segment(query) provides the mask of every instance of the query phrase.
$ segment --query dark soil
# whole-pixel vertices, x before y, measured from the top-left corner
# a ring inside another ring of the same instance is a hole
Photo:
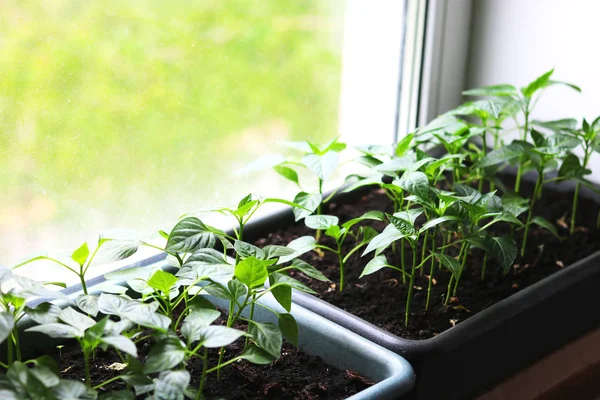
[[[505,298],[593,253],[600,250],[600,233],[595,226],[599,210],[598,204],[588,199],[580,198],[578,210],[578,227],[574,235],[570,235],[568,228],[573,194],[555,190],[551,185],[544,189],[543,198],[537,201],[534,215],[542,216],[557,227],[561,240],[535,225],[531,227],[525,257],[518,256],[508,275],[503,277],[492,260],[488,260],[486,276],[482,281],[483,252],[476,250],[471,251],[456,297],[452,298],[447,308],[443,303],[451,273],[435,264],[429,309],[425,310],[430,267],[428,262],[422,276],[418,276],[415,282],[408,326],[404,327],[404,316],[408,285],[402,283],[402,274],[389,268],[358,279],[366,263],[372,259],[372,253],[361,258],[362,250],[352,256],[345,265],[345,288],[341,293],[336,286],[339,281],[339,270],[337,256],[327,251],[322,258],[314,251],[301,257],[327,275],[334,283],[326,283],[313,280],[298,272],[289,273],[317,291],[320,298],[401,337],[412,339],[426,339],[435,336]],[[372,209],[393,213],[393,206],[381,189],[375,189],[352,202],[330,202],[324,206],[323,214],[340,216],[340,223],[359,216]],[[276,231],[256,241],[256,245],[276,244],[285,245],[295,238],[306,235],[314,235],[314,230],[307,229],[302,222]],[[384,252],[390,264],[400,266],[400,248],[394,254],[390,248]],[[499,223],[490,231],[495,235],[508,233]],[[406,265],[411,266],[412,253],[408,244],[405,250]],[[331,238],[323,236],[320,243],[335,248],[335,243]],[[525,194],[533,190],[533,186],[527,183],[521,187]],[[519,247],[522,240],[522,231],[517,231],[515,239]],[[377,222],[371,225],[380,232],[386,224]],[[347,239],[344,252],[352,248],[354,243]],[[457,248],[449,252],[456,256]]]
[[[242,360],[222,369],[220,382],[216,378],[216,373],[209,374],[205,386],[204,393],[207,399],[230,399],[234,400],[269,399],[344,399],[369,387],[374,384],[355,372],[348,370],[343,371],[328,366],[318,357],[308,355],[284,341],[280,358],[268,365],[258,365]],[[119,369],[125,366],[114,350],[110,349],[106,352],[99,350],[91,364],[91,375],[92,385],[97,385],[120,374]],[[67,351],[63,351],[59,360],[59,366],[62,378],[84,381],[84,362],[78,348],[72,347]],[[199,386],[202,369],[202,361],[196,357],[188,363],[187,368],[191,375],[190,385],[195,388]],[[245,340],[241,339],[226,347],[227,352],[224,361],[242,352]],[[138,344],[139,359],[143,361],[152,347],[153,342],[149,339]],[[119,380],[104,386],[100,391],[111,391],[125,389],[125,384]],[[218,349],[209,349],[209,368],[218,364]],[[145,399],[148,394],[138,395],[138,399]],[[217,323],[225,324],[220,318]],[[239,329],[246,330],[240,325]]]

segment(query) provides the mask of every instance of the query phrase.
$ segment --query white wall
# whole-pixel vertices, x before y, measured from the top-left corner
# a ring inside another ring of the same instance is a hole
[[[567,81],[576,84],[582,88],[581,94],[562,87],[549,88],[537,106],[534,117],[538,119],[555,119],[568,117],[594,119],[600,114],[600,0],[477,0],[473,3],[471,42],[466,82],[468,88],[499,83],[510,83],[521,86],[553,67],[555,68],[554,79]],[[600,181],[600,156],[593,159],[594,179]]]

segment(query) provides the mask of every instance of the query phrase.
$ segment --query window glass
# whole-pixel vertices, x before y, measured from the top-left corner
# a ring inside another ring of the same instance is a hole
[[[277,194],[290,199],[295,188],[274,174],[235,175],[235,171],[263,155],[277,151],[277,140],[312,140],[323,143],[337,135],[344,10],[344,0],[282,1],[278,0],[162,1],[41,1],[7,0],[0,2],[0,265],[9,266],[37,251],[52,253],[71,250],[108,228],[132,228],[147,234],[171,227],[181,214],[203,207],[230,205],[249,192]]]

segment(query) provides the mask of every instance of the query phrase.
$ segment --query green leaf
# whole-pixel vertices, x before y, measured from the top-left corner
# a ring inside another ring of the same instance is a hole
[[[364,269],[359,277],[359,279],[364,276],[372,274],[384,268],[388,267],[387,259],[385,255],[378,255],[368,262]]]
[[[96,321],[86,315],[79,312],[70,307],[67,307],[61,311],[58,317],[62,321],[67,324],[71,325],[79,330],[84,331],[96,324]]]
[[[161,291],[165,294],[169,293],[177,282],[177,277],[172,274],[159,269],[152,275],[148,281],[148,285],[153,288],[157,290]]]
[[[536,147],[543,147],[547,145],[547,142],[545,138],[541,133],[536,130],[532,128],[530,132],[531,136]]]
[[[369,253],[374,250],[378,250],[378,253],[382,251],[386,248],[392,243],[407,236],[400,231],[392,224],[389,224],[384,230],[384,231],[372,239],[363,253],[363,256]]]
[[[137,358],[137,350],[136,346],[132,340],[124,336],[104,336],[101,340],[105,343],[111,346],[120,351],[130,355]]]
[[[26,306],[25,309],[26,315],[39,324],[43,324],[52,323],[58,322],[58,316],[62,310],[57,305],[45,302],[39,304],[33,308]]]
[[[394,181],[394,183],[403,189],[412,194],[421,198],[428,198],[430,193],[430,188],[429,181],[426,175],[422,172],[415,171],[417,172],[408,172],[404,173],[401,179],[397,181]]]
[[[522,88],[521,91],[525,97],[530,98],[533,94],[539,90],[547,86],[551,76],[555,70],[551,68],[551,70],[543,74],[537,78],[526,87]]]
[[[478,88],[467,90],[462,92],[463,95],[470,96],[477,96],[500,97],[514,97],[518,95],[517,90],[514,86],[506,84],[499,85],[495,85]]]
[[[311,153],[313,150],[307,141],[278,141],[277,144],[306,153]]]
[[[50,389],[52,393],[57,399],[66,400],[96,400],[98,394],[93,389],[89,388],[81,382],[70,380],[60,380],[59,385],[55,386]]]
[[[539,121],[535,120],[531,122],[532,125],[548,129],[555,132],[570,131],[576,129],[577,120],[572,118],[563,119],[548,121]]]
[[[179,221],[172,230],[169,236],[166,247],[166,251],[173,252],[191,252],[201,248],[213,247],[216,241],[215,236],[208,228],[205,224],[195,217],[188,217]]]
[[[528,200],[523,198],[516,194],[507,193],[503,196],[502,201],[502,207],[504,211],[509,213],[515,217],[517,217],[529,209]]]
[[[330,225],[325,231],[325,235],[333,238],[337,241],[345,231],[346,230],[342,231],[342,229],[337,225]]]
[[[240,281],[250,288],[261,286],[265,283],[268,275],[268,271],[267,267],[272,263],[270,260],[260,260],[254,257],[249,257],[239,262],[235,267],[235,277]]]
[[[315,238],[312,236],[304,236],[291,241],[287,246],[295,252],[286,256],[280,257],[277,264],[282,264],[290,261],[297,257],[314,249],[316,246]]]
[[[81,266],[85,263],[90,253],[87,242],[85,242],[77,249],[72,253],[71,258],[74,261]]]
[[[451,257],[446,254],[437,253],[433,253],[434,255],[442,264],[445,267],[452,273],[455,278],[456,279],[457,279],[460,273],[461,266],[460,264],[455,258]]]
[[[506,146],[501,147],[492,151],[482,158],[476,166],[478,168],[484,168],[506,162],[513,160],[524,155],[525,153],[525,148],[519,143],[514,143],[514,142]]]
[[[337,152],[333,151],[329,151],[324,154],[320,155],[316,154],[307,154],[302,157],[302,162],[306,167],[317,175],[321,180],[326,181],[333,173],[336,169],[339,163],[339,156]]]
[[[275,272],[270,275],[273,279],[273,286],[277,285],[278,286],[282,285],[284,286],[288,286],[295,289],[308,293],[312,294],[316,294],[316,292],[307,286],[303,284],[299,281],[287,275],[280,273]]]
[[[254,321],[249,321],[248,332],[255,341],[257,345],[276,358],[280,357],[282,342],[282,334],[278,327],[271,323],[261,323]]]
[[[312,193],[300,192],[294,198],[293,202],[298,204],[305,208],[293,208],[293,212],[295,217],[295,221],[298,221],[307,216],[312,214],[318,208],[322,201],[322,195],[318,193]]]
[[[204,248],[196,251],[188,258],[184,264],[184,266],[189,266],[193,263],[202,264],[215,265],[228,264],[224,257],[223,253],[211,248]]]
[[[98,296],[92,295],[80,294],[75,301],[77,307],[86,313],[95,317],[96,317],[99,311],[98,306]]]
[[[235,210],[232,213],[234,216],[243,217],[247,215],[258,203],[259,205],[259,200],[253,200],[246,202],[241,206],[240,206]],[[248,196],[252,196],[251,194]]]
[[[324,215],[318,214],[320,215],[312,215],[305,217],[305,223],[308,228],[315,229],[327,230],[329,227],[337,225],[339,221],[338,217],[329,215]]]
[[[5,282],[12,278],[13,277],[12,270],[8,268],[0,266],[0,284]]]
[[[162,340],[152,347],[145,362],[144,371],[147,374],[173,369],[184,361],[185,357],[185,348],[179,339],[171,337]]]
[[[531,222],[537,225],[553,234],[553,235],[559,239],[560,239],[560,237],[555,226],[550,223],[549,221],[542,217],[538,216],[537,216],[533,218]]]
[[[128,258],[137,252],[142,242],[141,237],[137,232],[130,230],[111,230],[101,233],[98,244],[99,249],[94,259],[92,264],[95,265],[103,264]]]
[[[202,346],[209,348],[217,348],[229,345],[239,338],[245,335],[245,332],[224,326],[215,325],[211,325],[200,329],[198,331],[200,337],[199,342]]]
[[[243,258],[254,257],[260,259],[265,259],[265,254],[263,250],[249,243],[237,240],[234,243],[234,249],[239,256]]]
[[[269,364],[274,361],[275,361],[276,357],[275,357],[261,348],[254,345],[248,345],[243,352],[239,357],[248,361],[255,364],[260,365]]]
[[[310,278],[325,282],[329,282],[330,280],[313,266],[300,259],[294,259],[292,263],[292,267],[298,270]]]
[[[360,222],[368,220],[384,221],[385,214],[383,212],[379,211],[368,211],[361,216],[350,220],[343,224],[342,227],[348,230],[354,225]]]
[[[6,312],[0,312],[0,343],[2,343],[7,339],[15,325],[14,317],[11,313],[4,311]]]
[[[279,174],[285,178],[293,182],[298,185],[299,185],[299,180],[298,173],[293,169],[285,166],[279,165],[273,167],[274,170]]]
[[[184,394],[190,382],[190,373],[186,370],[180,370],[178,371],[166,371],[161,373],[154,383],[154,395],[153,400],[184,400]]]
[[[563,160],[563,162],[559,170],[558,175],[561,177],[567,178],[582,177],[591,173],[590,169],[584,168],[580,165],[580,161],[578,157],[572,153],[569,153]]]
[[[455,216],[449,215],[432,219],[423,224],[419,231],[419,233],[421,233],[431,228],[448,221],[459,221],[460,219],[461,218]]]
[[[573,84],[561,81],[551,80],[549,80],[546,86],[559,85],[563,85],[568,87],[580,93],[582,91],[580,87]]]
[[[402,157],[407,151],[410,147],[411,142],[414,138],[415,134],[407,134],[403,139],[399,141],[395,148],[395,155],[398,157]]]
[[[298,346],[298,327],[297,323],[295,319],[291,314],[288,313],[278,314],[278,322],[279,328],[284,336],[290,343],[296,347]]]
[[[292,288],[289,286],[285,286],[280,286],[272,287],[271,292],[278,303],[287,311],[291,311],[292,299]],[[272,284],[275,282],[271,282]]]
[[[56,371],[43,365],[39,365],[34,368],[29,369],[29,373],[33,374],[39,381],[43,383],[44,386],[48,388],[59,384],[60,380],[58,376],[58,371]]]
[[[272,167],[276,166],[285,162],[286,160],[284,156],[280,154],[271,154],[262,157],[252,162],[244,167],[240,170],[235,173],[237,174],[247,174],[253,172],[262,171]]]
[[[507,236],[500,237],[491,237],[492,245],[492,256],[499,262],[501,267],[505,272],[512,266],[517,255],[517,247],[513,239]]]
[[[295,251],[289,247],[277,245],[267,245],[262,249],[265,255],[264,258],[269,259],[277,258],[290,255],[294,253]]]
[[[466,239],[466,241],[474,247],[484,250],[486,252],[491,254],[493,245],[491,241],[488,237],[483,237],[471,236]]]
[[[229,281],[228,280],[227,285],[229,291],[234,299],[238,299],[243,296],[247,295],[247,289],[245,285],[241,282],[238,280],[233,279]]]
[[[404,212],[400,212],[393,215],[387,215],[389,220],[396,228],[399,231],[406,236],[413,236],[416,234],[416,230],[414,226],[414,222],[410,221],[404,214]]]
[[[48,324],[40,325],[29,328],[24,331],[27,332],[40,332],[44,334],[53,338],[79,338],[84,336],[84,332],[72,326],[60,323],[50,323]]]

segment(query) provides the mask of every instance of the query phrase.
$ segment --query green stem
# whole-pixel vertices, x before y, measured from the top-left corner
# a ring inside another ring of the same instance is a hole
[[[576,219],[578,200],[580,188],[580,182],[577,182],[574,194],[572,207],[571,224],[570,231],[571,235],[574,234],[576,225]]]
[[[523,158],[521,157],[519,161],[519,163],[515,184],[515,192],[518,193],[520,192],[520,188],[521,178],[523,171]],[[527,135],[529,128],[529,110],[526,110],[524,114],[525,114],[525,120],[523,133],[522,140],[525,141],[527,140]],[[526,107],[528,108],[529,106],[527,103]]]
[[[402,277],[402,283],[405,284],[406,284],[406,278],[405,276],[407,275],[405,263],[405,252],[404,239],[401,239],[400,243],[401,251],[401,259]]]
[[[411,273],[410,280],[407,297],[405,309],[405,326],[409,325],[408,324],[410,305],[415,277],[416,262],[417,252],[416,246],[411,243],[413,256]]]
[[[447,288],[446,297],[444,302],[444,306],[448,306],[447,305],[451,296],[452,284],[453,286],[454,279],[454,275],[452,274],[449,280],[448,286]]]
[[[462,275],[468,256],[468,245],[466,241],[465,243],[463,243],[464,252],[462,261],[458,275],[455,281],[455,283],[453,291],[453,297],[456,297],[456,295],[460,279]]]
[[[7,361],[8,365],[12,365],[14,360],[13,350],[14,344],[10,337],[9,340],[7,342]]]
[[[537,196],[539,189],[542,185],[543,179],[543,164],[538,172],[538,176],[533,194],[530,205],[526,224],[525,225],[524,238],[523,236],[521,251],[521,256],[523,257],[525,253],[528,234],[532,219],[533,215],[533,210],[536,202]]]
[[[18,329],[14,328],[12,334],[14,339],[16,356],[17,361],[22,361],[21,351],[20,344],[19,334]]]
[[[344,287],[344,271],[345,269],[344,260],[342,256],[342,252],[341,243],[338,243],[338,249],[337,253],[338,257],[340,270],[339,291],[342,292]]]
[[[97,390],[103,387],[104,386],[109,384],[122,378],[123,376],[124,375],[119,375],[114,377],[113,377],[93,387],[94,390]]]
[[[429,306],[432,284],[435,265],[435,259],[436,258],[432,257],[430,265],[429,278],[427,294],[425,309],[426,310],[427,310]],[[436,250],[436,243],[435,238],[437,234],[438,229],[437,225],[434,229],[434,232],[432,238],[432,252],[436,253],[435,252]]]
[[[428,235],[426,234],[425,233],[423,240],[423,244],[421,254],[421,260],[423,260],[425,259],[425,255],[427,244]],[[420,276],[423,276],[423,270],[421,267],[420,272]]]
[[[486,127],[486,123],[485,118],[482,122],[484,129],[482,136],[482,151],[484,158],[487,154],[487,136],[485,128]],[[484,176],[483,171],[482,169],[480,172],[481,177],[479,181],[478,190],[481,193],[483,190],[483,181],[484,183],[483,174]]]
[[[79,276],[82,287],[83,292],[86,296],[88,294],[87,287],[84,276],[84,273],[82,268],[80,268],[80,273],[77,275]]]
[[[482,269],[481,278],[482,282],[483,281],[485,277],[486,267],[488,259],[488,257],[487,253],[485,253],[484,258]]]
[[[206,347],[204,350],[203,363],[203,367],[202,372],[201,379],[196,400],[199,400],[203,398],[203,392],[207,374],[208,366],[208,350]]]
[[[85,380],[87,387],[91,387],[90,365],[89,359],[90,357],[89,351],[85,350],[83,352],[84,360]]]

